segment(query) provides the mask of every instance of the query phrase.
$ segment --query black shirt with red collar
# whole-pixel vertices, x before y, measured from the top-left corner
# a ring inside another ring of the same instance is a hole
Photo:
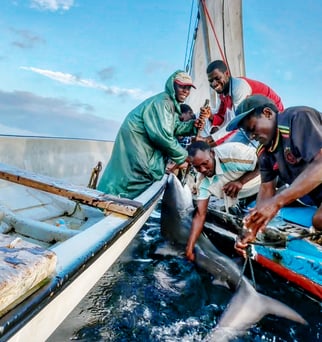
[[[261,177],[263,183],[273,181],[278,175],[284,183],[291,184],[294,180],[314,158],[319,152],[322,147],[322,114],[313,108],[302,106],[288,108],[283,112],[277,115],[277,130],[275,138],[270,147],[260,146],[257,151],[258,155]],[[320,205],[322,201],[322,185],[320,185],[308,194],[312,199],[316,205]]]

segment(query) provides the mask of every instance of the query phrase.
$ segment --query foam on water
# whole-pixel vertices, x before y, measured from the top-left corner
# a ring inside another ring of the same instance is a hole
[[[159,212],[155,212],[128,249],[96,286],[47,342],[61,342],[70,340],[89,341],[145,341],[179,342],[201,341],[215,326],[218,319],[224,310],[232,294],[227,288],[214,284],[210,275],[201,270],[181,256],[157,252],[165,243],[159,232]],[[308,298],[289,284],[266,271],[255,270],[258,291],[283,301],[304,316],[309,321],[309,327],[272,316],[266,317],[248,331],[243,337],[236,338],[232,341],[269,341],[284,342],[319,341],[322,333],[321,314],[321,306]]]

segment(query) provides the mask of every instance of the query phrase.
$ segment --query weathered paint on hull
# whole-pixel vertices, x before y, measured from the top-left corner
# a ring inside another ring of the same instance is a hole
[[[292,282],[307,291],[314,296],[321,300],[322,300],[322,286],[312,281],[308,278],[302,275],[296,273],[269,259],[259,254],[255,258],[256,261],[264,267],[274,272],[284,278]]]
[[[256,261],[266,268],[275,272],[284,278],[296,284],[320,299],[322,299],[322,252],[320,247],[309,242],[303,239],[295,240],[290,239],[285,248],[279,249],[270,247],[254,246],[256,252],[254,257]]]

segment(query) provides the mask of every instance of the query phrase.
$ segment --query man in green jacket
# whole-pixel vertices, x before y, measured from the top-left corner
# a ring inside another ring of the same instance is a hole
[[[178,165],[185,163],[188,155],[186,150],[178,143],[177,136],[196,134],[195,127],[200,127],[200,120],[191,120],[183,123],[178,119],[181,113],[180,106],[190,94],[191,87],[195,88],[189,75],[179,69],[169,77],[165,86],[165,91],[147,99],[129,113],[122,124],[117,135],[112,154],[98,185],[98,190],[117,196],[133,199],[144,191],[154,182],[161,179],[165,173],[166,165],[169,158]]]

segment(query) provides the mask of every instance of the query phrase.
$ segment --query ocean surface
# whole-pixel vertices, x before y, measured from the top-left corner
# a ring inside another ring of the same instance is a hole
[[[185,341],[202,341],[205,335],[213,329],[233,294],[230,290],[220,285],[216,285],[209,274],[197,268],[174,250],[169,250],[160,234],[160,211],[158,206],[148,221],[131,244],[118,260],[56,331],[47,342],[82,341],[145,341],[162,341],[166,342]],[[244,336],[236,338],[232,341],[316,342],[322,340],[322,307],[320,303],[308,297],[300,290],[292,286],[284,280],[261,268],[255,267],[255,278],[258,291],[286,303],[302,315],[309,322],[307,326],[274,316],[267,316],[250,329]],[[242,258],[232,255],[241,266]]]

